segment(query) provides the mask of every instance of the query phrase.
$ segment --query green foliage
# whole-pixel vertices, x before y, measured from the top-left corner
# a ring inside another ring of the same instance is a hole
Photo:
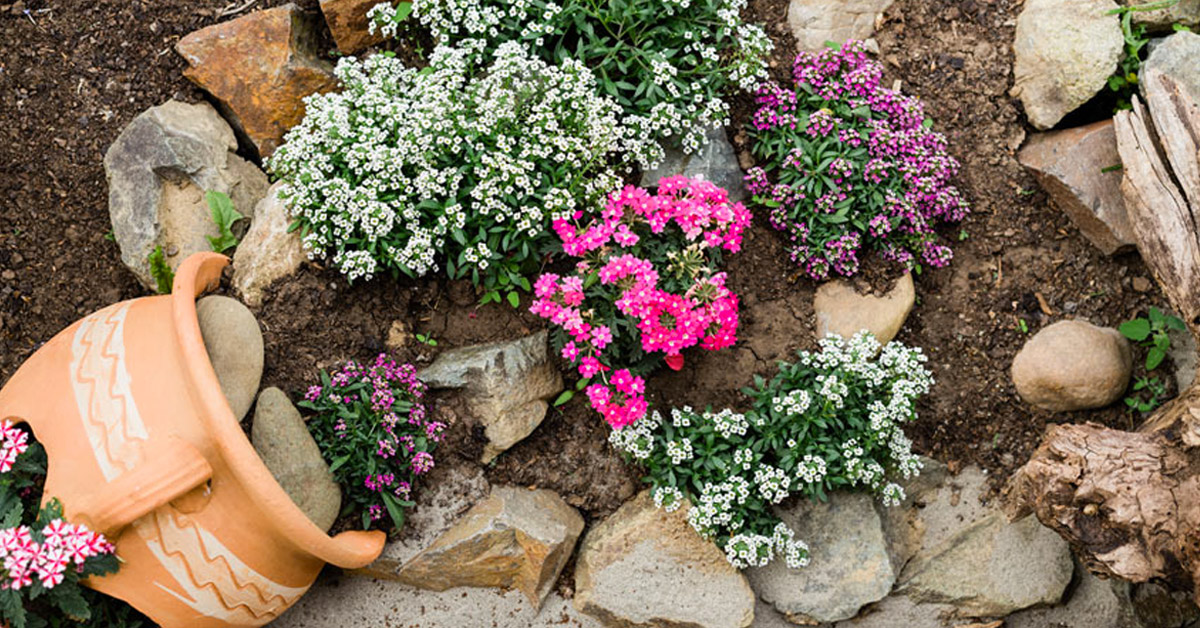
[[[419,333],[415,335],[416,340],[421,343],[431,347],[435,347],[438,345],[438,341],[430,334],[419,334]]]
[[[1166,383],[1158,377],[1138,377],[1132,389],[1135,393],[1125,398],[1124,402],[1130,410],[1145,413],[1152,411],[1162,405],[1162,398],[1166,396]]]
[[[889,480],[917,475],[922,466],[900,426],[916,418],[915,400],[928,392],[933,380],[921,352],[894,342],[882,348],[869,333],[863,333],[846,342],[834,335],[822,341],[820,353],[800,352],[798,362],[779,364],[779,373],[769,381],[756,375],[754,386],[744,391],[753,402],[753,410],[743,415],[729,411],[696,413],[689,408],[673,409],[668,419],[656,414],[613,433],[609,440],[643,464],[657,504],[669,511],[689,502],[688,520],[697,531],[719,543],[731,563],[739,567],[763,565],[782,554],[792,568],[806,564],[808,549],[774,513],[772,506],[795,494],[824,501],[831,491],[857,488],[878,494],[886,505],[895,505],[905,498],[903,488]]]
[[[238,239],[232,232],[232,225],[246,217],[235,209],[231,200],[225,193],[209,190],[205,194],[206,201],[210,209],[212,221],[217,225],[220,234],[218,237],[206,236],[214,252],[222,253],[238,244]]]
[[[1129,339],[1148,349],[1145,361],[1145,367],[1147,371],[1151,371],[1158,367],[1165,358],[1170,347],[1169,330],[1186,331],[1186,326],[1180,318],[1166,314],[1157,307],[1150,307],[1147,318],[1138,317],[1123,323],[1119,326],[1120,333]]]
[[[161,245],[155,248],[150,254],[147,259],[149,265],[151,277],[154,279],[158,293],[163,294],[170,294],[173,288],[174,272],[166,261]]]
[[[1165,0],[1147,4],[1126,6],[1111,10],[1107,14],[1119,16],[1124,42],[1124,54],[1115,72],[1108,80],[1109,89],[1117,94],[1116,111],[1132,109],[1132,97],[1137,93],[1141,66],[1145,56],[1145,47],[1150,41],[1145,24],[1132,22],[1135,13],[1173,8],[1181,0]],[[1185,25],[1177,24],[1173,26],[1176,31],[1189,30]]]

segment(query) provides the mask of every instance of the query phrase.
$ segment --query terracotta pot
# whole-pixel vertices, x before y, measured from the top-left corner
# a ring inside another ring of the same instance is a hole
[[[252,448],[222,393],[203,344],[195,309],[195,297],[216,286],[228,259],[212,252],[188,257],[176,275],[172,294],[140,298],[113,305],[76,322],[38,350],[0,391],[0,417],[28,424],[47,450],[49,465],[44,494],[62,499],[70,520],[84,522],[108,535],[124,564],[116,575],[89,580],[87,586],[126,601],[165,628],[190,627],[261,626],[273,620],[305,593],[326,561],[343,568],[364,567],[380,554],[386,537],[380,532],[345,532],[332,539],[312,523],[293,503]]]

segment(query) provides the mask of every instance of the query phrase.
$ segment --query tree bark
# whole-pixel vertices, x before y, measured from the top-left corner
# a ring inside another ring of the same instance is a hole
[[[1065,538],[1091,571],[1136,582],[1159,580],[1174,588],[1187,591],[1200,603],[1200,385],[1199,381],[1154,414],[1135,432],[1124,432],[1094,424],[1050,426],[1042,445],[1010,481],[1008,510],[1011,518],[1032,514]],[[1115,124],[1124,172],[1122,189],[1141,255],[1173,307],[1182,314],[1194,336],[1200,329],[1200,105],[1171,77],[1152,70],[1142,76],[1148,109],[1135,96],[1133,110],[1117,114]]]

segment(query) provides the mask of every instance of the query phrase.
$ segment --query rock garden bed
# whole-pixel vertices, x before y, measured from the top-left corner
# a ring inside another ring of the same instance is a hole
[[[233,265],[197,304],[200,330],[232,413],[290,499],[323,531],[389,530],[382,557],[361,569],[327,568],[306,596],[250,603],[222,618],[185,601],[210,625],[329,626],[764,626],[1182,627],[1200,619],[1192,598],[1194,557],[1173,538],[1196,530],[1186,512],[1161,514],[1169,539],[1139,530],[1139,518],[1115,506],[1101,533],[1063,511],[1106,517],[1103,501],[1060,479],[1078,468],[1117,488],[1137,480],[1174,496],[1191,440],[1179,435],[1180,402],[1155,415],[1136,450],[1149,461],[1134,477],[1094,461],[1126,447],[1125,436],[1193,382],[1195,317],[1184,227],[1142,218],[1129,199],[1195,209],[1200,180],[1184,139],[1200,125],[1200,36],[1171,29],[1200,24],[1195,1],[1125,14],[1113,0],[1023,0],[683,2],[669,29],[726,4],[729,36],[668,71],[649,59],[619,80],[597,69],[657,45],[649,34],[598,34],[566,20],[567,35],[514,30],[520,8],[472,45],[477,15],[454,14],[452,1],[401,3],[368,29],[370,1],[102,2],[0,1],[0,330],[0,381],[6,382],[63,327],[115,302],[171,291],[170,270],[195,252],[226,251]],[[883,131],[925,188],[910,198],[891,197],[888,165],[829,159]],[[1154,161],[1138,123],[1164,121],[1168,157]],[[676,98],[682,88],[696,108],[657,120],[644,102]],[[113,626],[151,625],[122,605],[96,615]],[[322,188],[313,173],[333,153],[344,181]],[[1136,89],[1136,74],[1167,79],[1157,100]],[[486,119],[471,136],[472,152],[440,139]],[[744,463],[747,499],[719,465]],[[1104,553],[1119,546],[1150,558],[1133,567]],[[1104,436],[1095,453],[1072,450],[1090,431]],[[406,204],[421,217],[385,217],[387,203]],[[366,177],[344,163],[386,163]],[[826,40],[857,42],[812,56]],[[563,48],[539,57],[542,36]],[[866,328],[887,348],[853,337]],[[384,129],[352,137],[327,130]],[[838,176],[870,180],[858,191]],[[820,344],[828,332],[850,344]]]

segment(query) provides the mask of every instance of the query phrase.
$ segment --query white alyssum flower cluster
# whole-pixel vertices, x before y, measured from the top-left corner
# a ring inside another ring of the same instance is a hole
[[[549,2],[530,0],[413,0],[411,16],[429,29],[437,43],[464,46],[483,53],[505,42],[518,41],[546,61],[574,55],[607,78],[603,92],[620,95],[626,104],[621,119],[627,130],[627,148],[644,168],[654,168],[664,157],[664,144],[676,144],[689,154],[707,143],[706,132],[728,123],[729,108],[723,97],[729,86],[753,92],[767,76],[766,61],[773,44],[760,26],[745,23],[741,17],[748,0],[720,0],[698,3],[687,0],[632,0],[622,3],[564,0]],[[386,36],[395,36],[400,19],[391,3],[383,3],[370,10],[371,29],[378,29]]]
[[[888,478],[913,478],[922,467],[901,427],[916,417],[915,400],[928,392],[934,381],[921,352],[894,342],[882,347],[870,334],[862,333],[847,341],[833,335],[822,341],[819,353],[801,353],[796,363],[780,365],[780,374],[748,394],[756,400],[755,410],[743,415],[730,410],[697,412],[688,407],[672,409],[669,420],[656,412],[639,422],[611,433],[609,442],[646,466],[655,489],[654,498],[657,505],[672,511],[688,502],[687,521],[701,534],[718,542],[731,563],[738,567],[761,566],[782,555],[790,567],[801,567],[809,562],[808,548],[770,509],[796,493],[822,499],[832,490],[856,488],[877,494],[885,506],[899,505],[905,498],[904,487]]]
[[[446,261],[457,277],[499,272],[499,259],[535,259],[549,236],[550,219],[570,215],[577,208],[592,208],[621,183],[618,167],[623,138],[617,102],[598,93],[593,73],[572,59],[551,66],[514,41],[499,46],[480,72],[474,67],[479,51],[468,47],[438,47],[433,53],[428,68],[419,71],[381,53],[361,61],[345,57],[335,69],[344,90],[306,98],[306,115],[269,162],[269,168],[286,183],[281,194],[300,226],[310,256],[326,255],[349,279],[368,278],[382,270],[422,276]]]

